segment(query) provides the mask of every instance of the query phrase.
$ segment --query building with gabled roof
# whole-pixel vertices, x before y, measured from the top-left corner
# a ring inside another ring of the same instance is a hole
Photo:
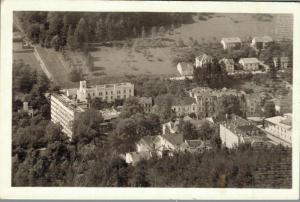
[[[243,70],[248,71],[257,71],[259,68],[259,62],[257,58],[242,58],[239,60],[239,64],[241,64],[243,68]]]
[[[201,68],[205,65],[213,62],[213,60],[212,56],[208,55],[204,53],[204,54],[201,55],[195,58],[195,68]]]
[[[254,49],[259,50],[266,49],[272,42],[273,44],[273,39],[269,36],[263,36],[261,37],[253,37],[251,44],[251,45]]]
[[[224,58],[220,60],[219,63],[224,66],[227,73],[230,74],[234,72],[234,61],[235,60],[231,59]]]
[[[273,57],[273,62],[275,67],[279,69],[279,70],[286,69],[289,67],[289,58],[287,57]]]
[[[175,98],[173,103],[171,107],[174,112],[175,112],[177,116],[182,116],[187,115],[193,113],[197,113],[198,109],[198,107],[194,98],[190,97],[183,97],[181,98]]]
[[[148,160],[152,157],[152,153],[148,151],[141,151],[139,152],[132,152],[126,153],[125,158],[126,163],[134,165],[136,165],[139,161],[144,160]]]
[[[239,37],[230,37],[228,38],[223,38],[221,39],[221,43],[223,47],[224,50],[229,49],[233,49],[231,48],[238,49],[242,46],[241,45],[242,41],[241,40]]]

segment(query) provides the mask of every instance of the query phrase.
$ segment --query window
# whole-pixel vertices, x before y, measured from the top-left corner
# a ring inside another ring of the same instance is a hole
[[[108,95],[108,92],[106,90],[106,95]]]
[[[111,96],[113,93],[113,91],[111,91]]]

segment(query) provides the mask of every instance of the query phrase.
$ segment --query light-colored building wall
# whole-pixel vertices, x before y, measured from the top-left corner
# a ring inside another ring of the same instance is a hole
[[[87,87],[86,81],[80,81],[80,86],[78,90],[77,91],[77,99],[80,101],[87,101],[88,98],[93,98],[97,97],[101,99],[110,103],[116,100],[117,99],[126,99],[130,97],[134,96],[134,84],[129,83],[125,83],[109,84]]]
[[[292,143],[292,127],[279,122],[282,120],[283,120],[287,119],[279,116],[277,117],[273,117],[266,119],[265,120],[264,125],[264,129],[268,132],[277,137],[283,140],[284,140],[289,143]],[[273,120],[273,119],[278,119],[274,121]],[[275,122],[279,121],[278,122],[278,123]]]
[[[222,124],[220,124],[220,137],[223,145],[224,145],[228,148],[232,148],[239,145],[239,144],[244,142],[242,138],[228,129]]]
[[[194,103],[190,105],[173,105],[172,108],[176,114],[178,116],[182,116],[187,115],[193,113],[197,113],[198,111],[198,105]]]
[[[240,60],[239,63],[244,67],[242,68],[246,71],[255,71],[259,69],[259,64],[256,62],[251,63],[245,62],[243,61],[245,60]]]

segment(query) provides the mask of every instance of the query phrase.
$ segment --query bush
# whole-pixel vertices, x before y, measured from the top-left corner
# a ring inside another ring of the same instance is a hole
[[[82,80],[83,77],[82,70],[80,69],[73,68],[69,74],[69,80],[73,82],[80,82],[78,81]]]

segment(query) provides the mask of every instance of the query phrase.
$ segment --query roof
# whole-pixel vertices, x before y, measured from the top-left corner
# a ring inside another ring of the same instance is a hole
[[[133,162],[134,163],[138,162],[139,161],[144,159],[147,160],[151,158],[151,153],[147,151],[143,151],[139,152],[131,152],[127,154],[131,155]]]
[[[196,103],[195,99],[191,97],[181,97],[183,98],[176,97],[173,101],[173,105],[177,106],[180,105],[190,105],[194,103]]]
[[[234,60],[230,58],[229,59],[225,58],[224,58],[220,60],[219,63],[223,63],[222,62],[226,65],[233,65],[234,64]]]
[[[208,61],[212,61],[213,60],[212,56],[208,55],[204,53],[205,54],[199,55],[201,56],[196,57],[196,59],[201,60]]]
[[[150,147],[151,147],[155,140],[156,136],[152,136],[148,135],[143,137],[142,137],[138,143],[143,143]]]
[[[273,60],[278,60],[278,58],[280,58],[280,62],[289,62],[289,58],[287,57],[273,57]]]
[[[264,120],[274,124],[275,125],[277,125],[286,129],[292,129],[292,117],[290,116],[277,116],[273,117],[267,118]]]
[[[255,40],[257,42],[271,42],[274,40],[269,36],[265,36],[261,37],[254,37],[253,40]]]
[[[152,106],[152,97],[140,97],[138,98],[140,103],[143,104],[151,104]]]
[[[241,43],[242,42],[240,38],[238,37],[231,37],[227,38],[221,38],[223,39],[220,41],[224,41],[226,43]]]
[[[241,58],[239,62],[249,63],[253,64],[251,63],[259,63],[258,59],[256,58]]]
[[[174,134],[168,134],[160,136],[162,137],[175,146],[177,146],[181,145],[184,141],[183,135],[181,134],[176,133]]]
[[[182,69],[182,71],[193,71],[193,65],[189,63],[183,62],[179,62],[178,65],[180,65]]]

